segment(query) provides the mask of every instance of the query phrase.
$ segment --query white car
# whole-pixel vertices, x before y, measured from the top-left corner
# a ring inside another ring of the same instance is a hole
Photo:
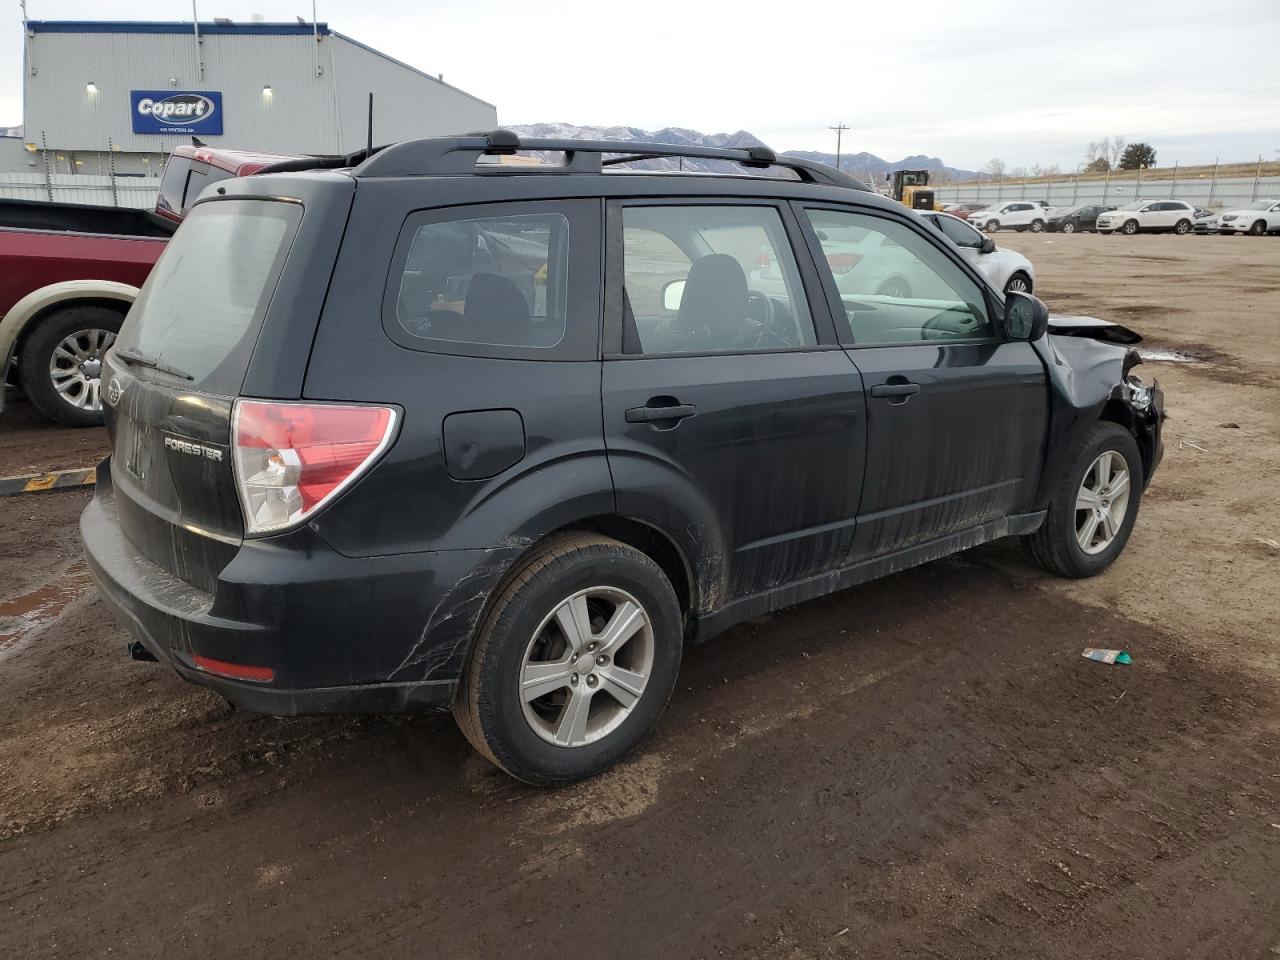
[[[984,210],[978,211],[969,215],[968,222],[979,229],[991,232],[1004,228],[1040,232],[1045,228],[1046,210],[1040,203],[1033,201],[1010,201],[996,204]]]
[[[946,213],[926,212],[920,215],[956,244],[962,255],[984,275],[992,286],[1004,292],[1033,292],[1035,277],[1034,267],[1026,257],[1016,251],[997,248],[993,240],[985,237],[964,220]]]
[[[1239,234],[1262,235],[1266,233],[1280,231],[1280,200],[1272,199],[1254,201],[1249,207],[1226,210],[1220,215],[1218,230],[1219,234]]]
[[[1196,214],[1195,208],[1187,202],[1178,200],[1138,200],[1099,215],[1095,226],[1099,233],[1108,234],[1116,231],[1129,235],[1140,232],[1171,232],[1181,235],[1189,233],[1192,229]]]

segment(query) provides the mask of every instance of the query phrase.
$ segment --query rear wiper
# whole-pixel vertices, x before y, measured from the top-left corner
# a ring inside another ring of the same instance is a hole
[[[128,348],[117,348],[112,351],[113,355],[128,363],[150,368],[175,377],[189,381],[195,380],[193,376],[185,371],[167,364],[156,358],[150,357]]]

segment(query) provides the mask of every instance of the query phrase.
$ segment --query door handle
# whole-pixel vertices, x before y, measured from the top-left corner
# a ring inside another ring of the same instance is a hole
[[[905,402],[905,399],[920,392],[920,385],[912,382],[900,382],[875,385],[870,388],[870,396],[880,398],[902,398],[893,402]]]
[[[625,409],[624,420],[629,423],[661,423],[665,421],[671,421],[673,425],[680,420],[692,416],[696,413],[696,406],[689,404],[675,404],[666,406],[656,405],[649,405]]]

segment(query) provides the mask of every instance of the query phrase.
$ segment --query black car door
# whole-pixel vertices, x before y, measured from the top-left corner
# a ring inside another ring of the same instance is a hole
[[[852,561],[878,557],[963,531],[1026,509],[1038,479],[1047,422],[1047,387],[1044,366],[1030,344],[1004,339],[995,315],[996,297],[960,260],[917,223],[878,211],[812,205],[800,211],[836,316],[836,329],[862,375],[867,395],[867,462]],[[853,264],[841,272],[832,267]]]
[[[619,513],[662,529],[682,542],[702,581],[713,584],[699,602],[704,611],[840,564],[851,547],[862,480],[865,440],[865,403],[860,375],[836,342],[827,303],[806,249],[803,269],[792,248],[799,235],[790,211],[783,203],[735,201],[730,203],[642,201],[610,204],[606,286],[607,316],[602,391],[605,436]]]

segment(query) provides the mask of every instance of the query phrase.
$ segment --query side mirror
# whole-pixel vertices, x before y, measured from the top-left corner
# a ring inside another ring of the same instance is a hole
[[[994,240],[989,237],[984,237],[979,246],[979,252],[982,254],[989,254],[995,252],[997,248]]]
[[[665,283],[662,289],[662,304],[665,311],[674,313],[678,311],[680,307],[686,282],[683,278]]]
[[[1006,295],[1004,316],[1006,333],[1010,339],[1031,342],[1038,340],[1047,333],[1049,313],[1047,306],[1035,296],[1021,292],[1011,292]]]

